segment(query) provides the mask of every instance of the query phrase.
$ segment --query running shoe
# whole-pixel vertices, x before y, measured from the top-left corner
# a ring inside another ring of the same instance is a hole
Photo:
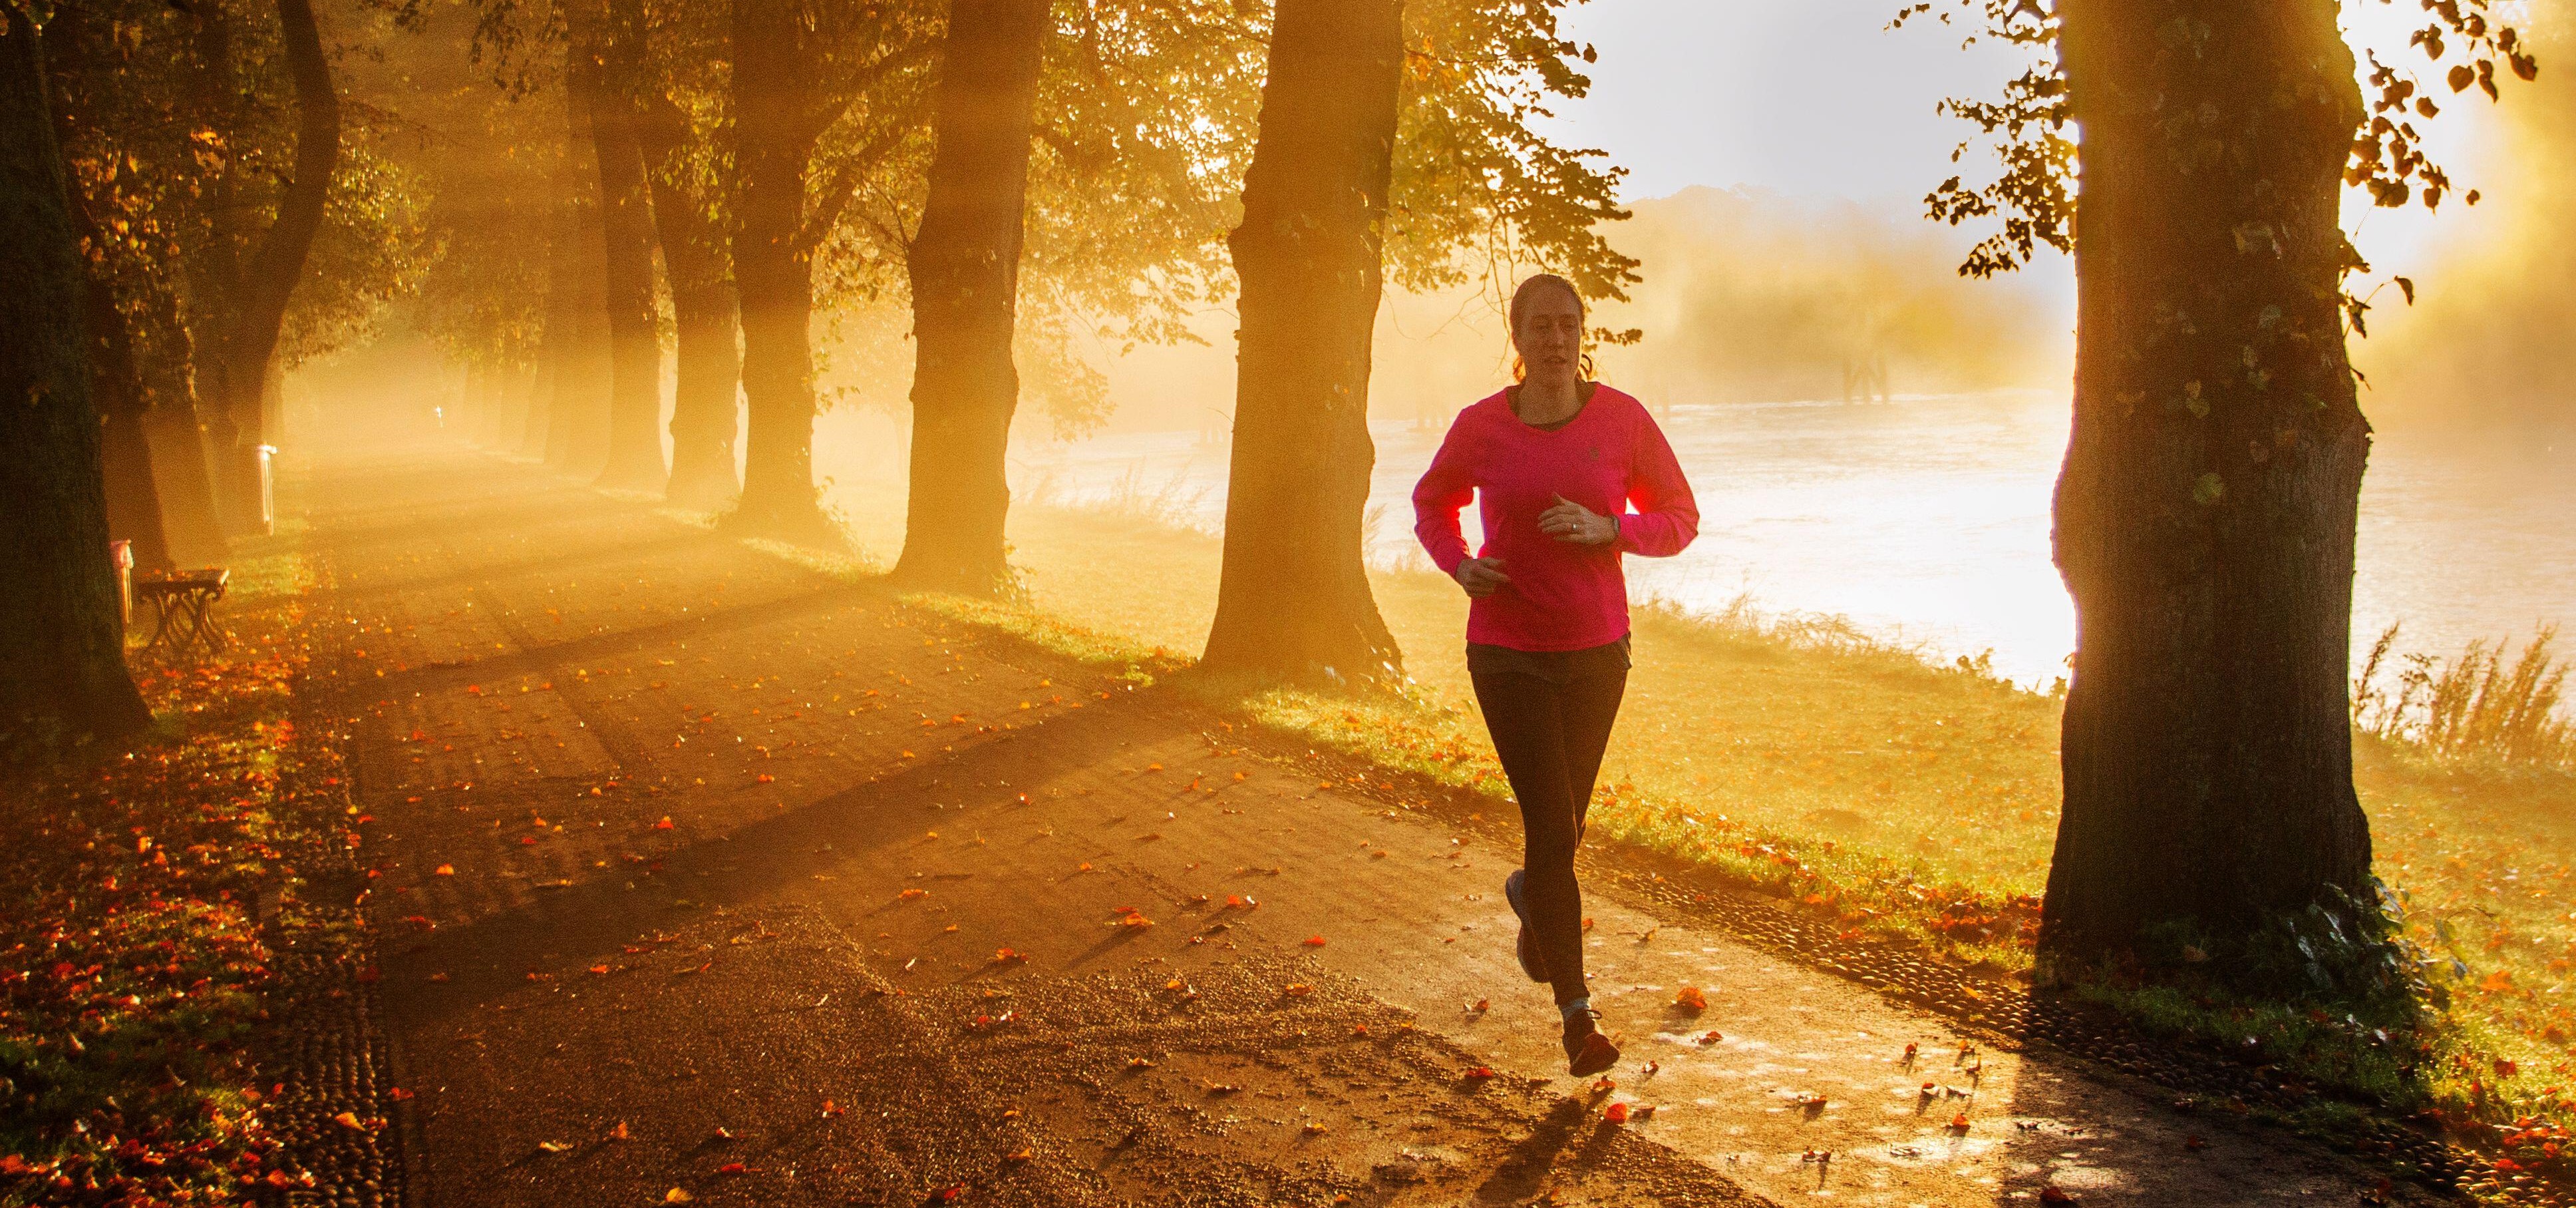
[[[1569,1064],[1569,1074],[1578,1077],[1587,1077],[1600,1074],[1613,1067],[1621,1056],[1620,1049],[1596,1026],[1601,1013],[1588,1009],[1566,1022],[1563,1043]]]
[[[1516,947],[1516,953],[1520,964],[1530,981],[1544,983],[1550,979],[1535,936],[1530,927],[1530,921],[1523,899],[1525,876],[1525,869],[1515,869],[1506,879],[1504,890],[1508,902],[1519,920],[1519,929]]]

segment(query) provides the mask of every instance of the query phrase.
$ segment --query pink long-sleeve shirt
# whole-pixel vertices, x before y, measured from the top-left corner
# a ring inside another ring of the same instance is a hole
[[[1414,492],[1417,537],[1442,572],[1451,574],[1469,556],[1459,516],[1471,498],[1478,500],[1485,540],[1476,557],[1500,558],[1511,583],[1470,605],[1467,640],[1527,651],[1575,651],[1616,641],[1630,632],[1622,555],[1671,556],[1683,550],[1697,535],[1699,514],[1690,486],[1660,428],[1636,398],[1601,385],[1573,419],[1554,432],[1533,427],[1516,416],[1505,393],[1497,393],[1461,411]],[[1539,516],[1561,496],[1618,521],[1618,539],[1605,545],[1587,546],[1561,541],[1540,531]]]

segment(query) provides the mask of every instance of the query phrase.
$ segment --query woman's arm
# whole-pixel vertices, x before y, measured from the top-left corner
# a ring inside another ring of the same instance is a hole
[[[1618,517],[1617,549],[1646,556],[1663,557],[1678,554],[1696,538],[1700,515],[1689,484],[1669,444],[1650,415],[1639,408],[1637,449],[1630,476],[1628,502],[1636,511]]]
[[[1469,557],[1459,514],[1475,497],[1467,438],[1462,435],[1466,417],[1462,414],[1451,426],[1433,460],[1413,491],[1417,539],[1443,573],[1455,577],[1459,564]]]

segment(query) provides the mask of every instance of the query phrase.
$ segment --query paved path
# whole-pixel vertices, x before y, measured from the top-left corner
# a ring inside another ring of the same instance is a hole
[[[708,1203],[1331,1204],[2029,1203],[2052,1185],[2090,1204],[2350,1203],[2376,1176],[2274,1132],[2212,1124],[2034,1054],[1977,1053],[1936,1017],[1606,893],[1591,902],[1597,999],[1630,1055],[1604,1088],[1563,1078],[1545,993],[1518,976],[1498,885],[1514,857],[1474,829],[1319,783],[1310,769],[1248,751],[1226,719],[1167,689],[1136,689],[1095,669],[532,470],[461,450],[308,470],[331,706],[351,719],[385,980],[414,1200],[424,1205]],[[1703,987],[1710,1007],[1692,1018],[1670,1005],[1682,985]],[[1612,1103],[1656,1109],[1621,1126],[1603,1120]]]

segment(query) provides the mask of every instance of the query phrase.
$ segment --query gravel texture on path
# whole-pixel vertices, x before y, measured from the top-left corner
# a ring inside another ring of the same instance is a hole
[[[376,995],[393,1051],[406,1187],[414,1204],[1723,1204],[1831,1200],[1892,1205],[2352,1202],[2382,1181],[2368,1168],[2276,1132],[2174,1110],[2171,1096],[1816,968],[1663,901],[1645,869],[1595,867],[1590,905],[1596,997],[1628,1057],[1601,1083],[1564,1079],[1546,992],[1519,977],[1499,882],[1516,861],[1509,828],[1416,809],[1316,771],[1201,704],[930,611],[529,468],[462,450],[313,467],[310,548],[321,573],[318,708],[347,722],[383,965]]]

